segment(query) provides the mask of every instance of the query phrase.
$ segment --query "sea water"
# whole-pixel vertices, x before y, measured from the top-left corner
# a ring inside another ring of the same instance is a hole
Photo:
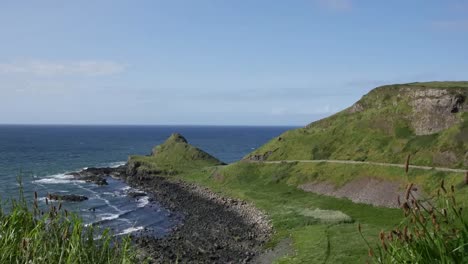
[[[40,203],[44,205],[47,193],[77,194],[87,196],[88,200],[81,202],[65,202],[64,207],[80,215],[86,224],[93,224],[112,229],[115,234],[127,234],[146,229],[151,230],[156,237],[166,234],[178,220],[176,212],[171,212],[158,205],[157,201],[151,202],[147,196],[135,198],[127,196],[128,192],[136,191],[121,181],[108,178],[108,185],[101,186],[76,180],[66,173],[89,167],[116,167],[124,164],[130,154],[148,155],[153,146],[160,144],[174,132],[181,133],[192,144],[204,150],[227,163],[235,162],[250,152],[292,127],[181,126],[41,126],[19,125],[0,125],[0,196],[3,201],[18,197],[19,189],[18,179],[20,176],[26,198],[32,199],[34,191],[38,193]]]

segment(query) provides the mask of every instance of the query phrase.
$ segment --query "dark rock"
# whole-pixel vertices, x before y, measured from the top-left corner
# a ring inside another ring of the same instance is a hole
[[[147,196],[147,194],[143,192],[129,192],[127,195],[132,198],[136,198],[140,197]]]
[[[48,194],[47,197],[48,199],[53,200],[69,201],[74,202],[79,202],[83,201],[88,200],[88,197],[82,195],[68,194],[64,194],[55,193],[51,194]]]
[[[123,178],[126,176],[127,166],[123,165],[115,168],[104,167],[106,168],[88,168],[78,172],[72,172],[67,174],[72,176],[76,179],[94,183],[98,185],[108,185],[107,181],[104,177],[110,176],[116,178]]]
[[[183,223],[175,228],[171,233],[161,238],[156,238],[149,235],[143,235],[134,236],[136,244],[145,251],[154,263],[169,263],[177,260],[182,263],[238,263],[243,261],[251,262],[254,257],[264,250],[262,246],[268,239],[271,233],[271,228],[262,214],[245,203],[232,199],[227,199],[195,185],[181,181],[175,181],[155,175],[141,177],[139,174],[127,178],[129,184],[150,193],[163,206],[178,213],[171,217],[183,216]]]
[[[122,166],[118,168],[91,168],[71,174],[78,179],[91,181],[97,183],[104,181],[106,176],[117,177],[126,181],[130,186],[135,187],[151,195],[150,201],[155,200],[162,206],[173,212],[168,216],[181,223],[173,228],[172,232],[161,238],[154,237],[151,231],[143,231],[132,236],[137,245],[145,252],[143,258],[149,258],[152,263],[171,263],[177,261],[181,263],[232,263],[251,262],[254,256],[262,252],[264,243],[269,240],[272,231],[271,226],[265,216],[259,211],[244,202],[225,198],[197,185],[158,176],[160,173],[138,169],[142,165],[138,162],[128,162],[127,166]],[[128,196],[137,198],[147,194],[141,192],[130,192]],[[182,142],[186,141],[181,135],[173,134],[172,140]],[[264,160],[272,153],[268,153],[257,159]],[[162,172],[165,176],[168,172]]]
[[[106,179],[101,176],[95,176],[89,175],[91,176],[83,176],[77,177],[77,179],[82,180],[88,182],[94,183],[98,185],[106,185],[108,184]]]

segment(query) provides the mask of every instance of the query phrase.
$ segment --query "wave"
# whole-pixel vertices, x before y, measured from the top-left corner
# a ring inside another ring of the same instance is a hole
[[[150,200],[149,202],[149,197],[147,196],[140,198],[138,201],[137,207],[140,208],[144,207],[149,204]]]
[[[118,162],[103,163],[99,165],[102,165],[103,167],[116,168],[126,164],[128,162],[124,161],[116,161]]]
[[[34,182],[32,183],[47,184],[59,184],[78,183],[83,183],[86,181],[77,180],[73,177],[75,176],[64,174],[54,174],[56,175],[47,176],[47,177],[32,181]]]
[[[92,225],[101,224],[115,220],[120,219],[118,220],[123,220],[126,222],[130,221],[129,219],[125,219],[121,218],[135,211],[137,210],[135,209],[132,210],[124,211],[121,213],[114,214],[110,213],[104,213],[100,215],[99,214],[100,220],[97,221],[92,223]]]
[[[114,220],[120,217],[122,215],[120,214],[116,214],[106,213],[101,215],[101,220],[99,222],[109,221]]]
[[[84,167],[78,170],[73,170],[62,173],[46,176],[43,178],[36,180],[33,181],[33,183],[44,184],[56,184],[77,183],[82,183],[85,181],[75,180],[74,181],[74,177],[72,175],[68,175],[68,173],[76,171],[79,171],[88,169],[88,167]],[[103,167],[117,168],[118,167],[126,164],[126,161],[119,161],[115,162],[106,163],[102,164],[102,168]]]
[[[138,227],[133,227],[127,228],[123,230],[122,231],[122,232],[117,234],[118,236],[120,235],[124,235],[132,233],[144,229],[144,226],[136,226]]]
[[[130,186],[126,186],[120,189],[122,191],[128,191],[132,189]]]

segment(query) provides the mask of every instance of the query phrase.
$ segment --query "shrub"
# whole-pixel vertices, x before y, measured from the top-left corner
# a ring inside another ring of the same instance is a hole
[[[98,233],[93,226],[86,227],[76,215],[68,213],[60,204],[55,205],[46,201],[48,210],[44,211],[39,207],[36,192],[32,207],[29,208],[21,190],[19,201],[12,200],[7,213],[0,206],[0,263],[96,263],[120,263],[124,264],[136,262],[136,255],[128,237],[114,238],[108,230]]]
[[[369,244],[362,234],[360,224],[358,228],[361,235],[369,247],[369,255],[373,263],[418,263],[423,264],[428,263],[468,263],[468,226],[462,213],[462,207],[459,207],[455,198],[455,189],[453,185],[448,191],[442,181],[437,196],[430,200],[424,201],[416,198],[413,194],[413,183],[408,186],[405,198],[401,206],[405,217],[402,223],[396,228],[388,232],[381,231],[379,235],[380,245],[373,247]]]

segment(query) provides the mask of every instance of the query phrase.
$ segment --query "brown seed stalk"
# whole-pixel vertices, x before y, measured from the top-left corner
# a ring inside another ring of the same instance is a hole
[[[443,193],[447,193],[447,189],[446,191],[444,184],[444,180],[442,180],[440,186],[440,188],[445,192]]]
[[[411,154],[408,154],[405,165],[405,173],[408,174],[409,170],[409,166],[410,162]]]
[[[408,239],[408,228],[406,225],[404,228],[403,237],[404,235],[404,240],[407,241]]]
[[[407,188],[405,196],[405,199],[408,200],[412,190],[414,184],[412,183],[410,183]]]
[[[384,241],[385,237],[385,234],[383,230],[379,233],[379,237],[381,241]]]

